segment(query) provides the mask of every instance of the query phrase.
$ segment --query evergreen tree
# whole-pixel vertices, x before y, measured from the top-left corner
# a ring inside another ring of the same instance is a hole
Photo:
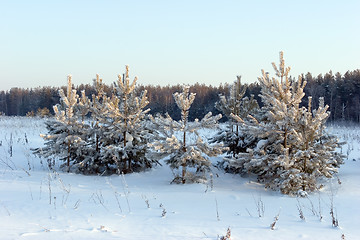
[[[96,129],[95,123],[96,121],[93,117],[93,105],[92,101],[86,95],[85,90],[81,90],[81,97],[79,97],[78,102],[75,108],[76,110],[79,127],[79,131],[81,132],[84,143],[82,145],[80,150],[81,156],[76,159],[73,163],[73,167],[75,171],[85,174],[95,174],[104,173],[100,171],[100,167],[101,163],[98,162],[99,153],[95,143],[96,135],[95,129]]]
[[[260,181],[265,182],[266,186],[275,189],[279,189],[286,194],[293,194],[299,191],[312,191],[316,189],[318,180],[323,177],[331,177],[343,161],[342,156],[335,152],[335,148],[339,146],[337,139],[327,134],[324,129],[324,124],[329,115],[327,111],[328,106],[324,106],[323,101],[319,104],[318,110],[312,111],[310,97],[308,108],[300,107],[306,83],[301,77],[296,81],[289,78],[290,67],[285,68],[285,63],[281,51],[279,69],[274,63],[272,64],[278,78],[272,78],[262,70],[263,75],[259,80],[261,87],[261,97],[264,105],[262,110],[266,112],[263,121],[259,122],[254,118],[246,120],[234,115],[233,116],[243,127],[247,134],[259,139],[256,146],[248,148],[246,153],[240,153],[234,158],[226,160],[230,167],[238,169],[244,173],[252,173],[257,175]]]
[[[76,107],[79,101],[79,97],[76,92],[77,91],[72,88],[71,77],[69,74],[66,95],[62,89],[59,90],[59,94],[61,98],[60,104],[54,106],[55,118],[45,123],[48,130],[48,134],[41,135],[45,140],[45,147],[34,149],[34,153],[46,158],[56,157],[65,162],[64,167],[66,167],[67,171],[70,171],[70,163],[75,161],[76,162],[80,161],[83,157],[81,150],[85,143],[83,137],[83,129],[82,123],[78,121],[78,116],[76,111]]]
[[[169,159],[165,161],[173,169],[177,169],[181,168],[181,176],[176,176],[173,182],[181,183],[192,182],[197,182],[206,180],[206,173],[210,172],[211,162],[208,157],[220,155],[224,149],[222,145],[218,144],[211,146],[206,143],[201,137],[198,132],[199,128],[213,128],[217,126],[218,120],[222,117],[221,114],[213,117],[211,111],[200,121],[196,119],[195,121],[190,123],[188,120],[189,116],[189,110],[195,98],[196,93],[190,93],[189,86],[183,86],[183,90],[181,93],[177,92],[173,94],[176,103],[181,112],[181,120],[175,122],[167,113],[165,117],[159,115],[154,118],[151,118],[153,123],[153,129],[158,133],[158,139],[149,145],[161,154],[162,157],[169,156]],[[196,170],[195,174],[188,172],[189,168],[195,168]]]
[[[244,96],[247,89],[246,85],[241,85],[241,77],[237,75],[237,80],[229,88],[229,95],[219,94],[220,100],[215,103],[215,107],[227,117],[229,125],[228,125],[226,131],[222,130],[218,131],[216,135],[209,141],[213,143],[217,142],[218,143],[223,142],[226,147],[228,147],[228,154],[234,155],[240,152],[245,152],[249,145],[253,143],[255,139],[249,139],[248,136],[244,135],[239,126],[233,119],[230,115],[235,115],[241,118],[246,118],[250,114],[254,114],[258,111],[259,105],[252,94],[250,98]]]
[[[136,88],[137,76],[130,84],[129,71],[129,67],[126,65],[126,72],[123,78],[119,74],[118,80],[113,87],[113,95],[110,97],[103,97],[103,106],[97,117],[99,119],[102,126],[101,138],[101,154],[102,162],[107,164],[109,169],[106,170],[111,171],[110,166],[116,167],[113,169],[119,173],[124,172],[126,173],[151,167],[155,160],[148,159],[146,155],[147,151],[147,145],[149,132],[147,128],[145,119],[146,115],[150,109],[145,109],[148,103],[145,89],[140,96],[137,95]]]
[[[294,164],[292,169],[286,173],[283,177],[285,180],[281,185],[284,193],[289,193],[294,192],[293,188],[303,191],[313,191],[317,189],[317,179],[324,177],[331,178],[343,162],[343,157],[335,151],[339,144],[337,138],[324,132],[325,130],[325,125],[324,125],[330,114],[327,110],[328,106],[324,106],[324,98],[319,98],[319,106],[317,110],[312,111],[312,97],[308,97],[308,110],[304,106],[300,110],[300,117],[298,123],[298,128],[296,132],[294,132],[297,144],[296,151],[292,155]]]
[[[98,75],[97,76],[94,87],[97,93],[93,95],[91,101],[86,95],[84,89],[81,93],[81,98],[76,94],[76,90],[72,89],[71,78],[69,75],[66,95],[63,90],[59,90],[59,94],[61,98],[61,104],[54,106],[55,118],[47,122],[48,134],[42,136],[46,140],[44,148],[33,149],[35,153],[47,158],[53,157],[65,161],[68,172],[69,170],[86,174],[101,174],[124,173],[141,170],[151,167],[157,160],[149,160],[147,156],[147,143],[151,137],[145,119],[147,113],[150,109],[143,110],[148,103],[146,95],[146,90],[138,97],[135,86],[137,78],[130,84],[129,73],[129,69],[126,65],[126,73],[123,79],[119,76],[118,80],[113,87],[114,94],[109,98],[106,94],[104,85]]]
[[[103,132],[103,124],[101,124],[101,120],[103,119],[103,115],[106,111],[104,106],[106,99],[106,94],[104,90],[104,85],[98,74],[97,74],[95,79],[93,85],[95,92],[92,96],[92,100],[89,102],[90,116],[88,120],[89,124],[89,131],[88,135],[90,136],[87,141],[88,143],[88,151],[89,155],[81,164],[82,169],[87,169],[86,172],[100,174],[102,174],[109,169],[106,162],[103,162],[101,156],[102,154],[101,149],[102,139],[105,138],[105,134]]]

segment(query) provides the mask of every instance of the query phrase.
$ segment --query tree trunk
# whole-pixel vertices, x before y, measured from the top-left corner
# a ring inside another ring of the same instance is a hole
[[[186,162],[183,162],[182,165],[182,183],[185,184],[186,168]],[[186,133],[184,130],[183,137],[183,152],[184,152],[188,151],[186,149]]]
[[[129,162],[127,167],[127,165],[128,159],[126,158],[123,160],[124,164],[123,162],[124,166],[124,169],[129,170],[130,170],[130,164]],[[126,140],[127,142],[126,137],[126,131],[124,131],[123,134],[123,143],[124,141],[123,145],[125,149],[126,146]]]
[[[284,138],[283,145],[286,150],[287,147],[287,135],[288,133],[286,128],[284,131]]]
[[[96,152],[99,153],[99,137],[97,133],[96,136]]]
[[[70,140],[68,143],[68,149],[67,164],[67,172],[71,171],[70,170]]]

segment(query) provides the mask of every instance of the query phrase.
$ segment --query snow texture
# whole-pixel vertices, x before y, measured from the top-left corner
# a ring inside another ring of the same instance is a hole
[[[54,165],[54,170],[49,170],[47,163],[32,154],[30,148],[38,147],[43,144],[43,139],[38,135],[46,130],[44,121],[40,119],[0,117],[0,236],[1,240],[20,239],[87,239],[180,239],[210,239],[215,240],[227,234],[227,229],[231,229],[231,239],[261,240],[266,239],[294,239],[341,240],[343,234],[345,239],[359,239],[360,211],[360,127],[328,127],[328,131],[336,135],[343,141],[347,142],[340,151],[348,157],[335,178],[324,180],[322,189],[302,198],[291,197],[278,192],[265,190],[262,184],[257,183],[251,179],[224,173],[214,168],[213,179],[206,184],[169,185],[172,174],[167,165],[157,166],[145,172],[125,175],[99,176],[87,176],[59,171],[59,165]],[[333,227],[330,211],[332,205],[340,227]],[[216,133],[213,129],[198,131],[203,139]],[[269,229],[277,215],[278,219],[273,230]],[[212,157],[211,162],[221,161],[221,157]],[[304,220],[300,218],[299,209],[303,212]]]

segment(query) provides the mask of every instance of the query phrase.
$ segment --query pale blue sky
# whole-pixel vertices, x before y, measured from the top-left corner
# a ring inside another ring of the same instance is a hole
[[[279,1],[183,0],[179,1],[163,0],[96,1],[92,0],[46,0],[0,0],[0,73],[1,83],[0,90],[7,90],[13,87],[61,86],[66,84],[66,75],[73,74],[73,84],[90,83],[98,72],[107,84],[115,81],[118,73],[123,73],[125,64],[130,65],[131,77],[138,75],[140,84],[164,85],[182,83],[192,84],[196,82],[215,85],[226,82],[231,83],[236,79],[236,75],[241,75],[244,82],[255,82],[261,74],[261,69],[272,72],[271,62],[278,62],[278,52],[284,50],[286,63],[292,67],[291,75],[296,76],[301,73],[311,72],[314,76],[330,71],[343,73],[360,68],[360,1],[305,0],[301,1]]]

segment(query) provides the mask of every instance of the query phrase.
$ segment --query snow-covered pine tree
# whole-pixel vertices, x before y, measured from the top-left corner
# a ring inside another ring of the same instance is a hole
[[[144,109],[148,103],[146,95],[146,89],[139,97],[135,88],[137,77],[130,85],[129,73],[129,69],[127,65],[124,79],[119,76],[118,82],[114,84],[114,93],[110,98],[105,94],[104,85],[98,74],[94,83],[97,94],[92,96],[92,101],[82,92],[80,97],[76,94],[76,90],[72,89],[71,76],[68,77],[68,85],[66,95],[61,89],[59,92],[61,99],[61,105],[54,106],[55,118],[47,123],[48,134],[42,136],[46,140],[45,147],[34,149],[34,153],[47,158],[53,157],[65,161],[67,169],[86,174],[109,174],[136,171],[151,167],[157,160],[149,160],[146,155],[147,153],[147,143],[151,137],[145,119],[146,114],[151,109]]]
[[[327,110],[328,106],[324,106],[324,98],[319,98],[319,108],[313,111],[312,108],[312,97],[308,97],[308,109],[302,107],[297,131],[294,133],[298,143],[296,150],[291,157],[294,163],[292,169],[288,170],[283,178],[286,179],[281,184],[282,191],[286,193],[292,193],[296,189],[304,192],[309,191],[313,191],[317,189],[317,180],[322,177],[331,178],[335,172],[337,174],[338,169],[343,162],[343,156],[335,151],[339,145],[338,140],[335,136],[325,133],[325,125],[324,125],[330,114]]]
[[[230,115],[232,114],[230,113],[237,115],[242,115],[239,117],[246,117],[247,114],[241,112],[240,106],[243,98],[246,92],[247,87],[246,86],[241,84],[241,76],[237,76],[237,80],[229,87],[229,96],[227,96],[223,94],[219,94],[220,101],[219,99],[219,101],[215,103],[215,107],[231,120]]]
[[[183,183],[206,181],[206,173],[210,172],[211,162],[208,157],[216,156],[220,154],[225,150],[222,144],[215,144],[211,146],[202,139],[198,132],[199,128],[217,128],[218,120],[222,117],[221,114],[213,117],[211,112],[205,115],[203,119],[200,121],[196,119],[195,122],[188,122],[189,110],[195,98],[195,93],[190,93],[189,86],[184,85],[181,93],[177,92],[173,94],[175,101],[181,112],[181,120],[177,121],[173,120],[167,113],[165,117],[158,115],[152,119],[153,126],[153,130],[157,132],[158,139],[148,145],[160,153],[162,157],[169,156],[169,159],[165,162],[169,164],[171,169],[177,169],[181,168],[181,176],[177,175],[173,181],[177,183]],[[188,172],[190,167],[196,169],[195,173]]]
[[[82,157],[78,161],[74,162],[73,168],[77,171],[86,174],[100,174],[104,173],[105,164],[102,163],[100,159],[100,139],[102,128],[101,124],[99,124],[99,114],[103,114],[103,98],[104,94],[102,81],[97,73],[95,81],[94,79],[94,87],[97,93],[92,95],[91,101],[85,94],[85,90],[81,92],[81,96],[76,107],[79,117],[79,121],[81,121],[82,131],[82,135],[85,142],[82,146],[81,151]]]
[[[238,116],[242,118],[246,118],[250,114],[254,114],[259,108],[258,104],[253,95],[249,98],[250,97],[244,97],[247,87],[241,84],[241,76],[237,76],[237,80],[230,86],[229,91],[229,95],[219,94],[219,101],[215,103],[215,107],[221,112],[228,118],[228,125],[226,131],[222,130],[218,131],[214,137],[210,141],[210,143],[224,143],[224,146],[228,147],[228,154],[232,154],[232,156],[240,152],[245,152],[248,147],[249,146],[254,143],[256,139],[245,135],[243,131],[241,131],[239,124],[236,123],[231,116],[232,114]]]
[[[74,89],[72,88],[71,75],[69,74],[66,95],[62,89],[59,90],[60,100],[60,104],[54,106],[55,118],[50,120],[45,124],[48,130],[48,134],[41,135],[45,140],[45,147],[34,149],[34,153],[46,158],[56,157],[65,162],[64,166],[70,171],[70,163],[74,162],[81,161],[82,157],[81,149],[85,144],[83,139],[84,127],[81,122],[78,121],[78,117],[76,109],[79,99],[79,97]]]
[[[95,89],[96,93],[92,95],[92,99],[90,102],[90,116],[87,120],[89,123],[88,134],[89,138],[87,140],[88,153],[86,158],[81,162],[79,166],[82,170],[82,172],[99,174],[103,174],[107,168],[106,163],[101,162],[101,141],[104,136],[103,131],[103,127],[100,121],[103,119],[106,112],[104,107],[106,99],[106,95],[104,91],[104,85],[99,75],[97,74],[94,80],[93,85]]]
[[[246,153],[240,153],[234,158],[228,161],[231,167],[240,169],[245,173],[252,173],[257,175],[260,181],[265,182],[266,186],[273,189],[277,189],[286,194],[294,194],[300,191],[311,191],[316,190],[318,179],[322,177],[331,177],[342,162],[342,156],[336,153],[334,148],[338,147],[337,139],[327,134],[324,130],[324,124],[329,114],[326,107],[322,105],[315,111],[311,111],[311,100],[308,109],[300,106],[301,101],[305,94],[303,90],[306,84],[300,76],[297,81],[289,78],[290,67],[285,68],[285,64],[282,51],[280,54],[280,63],[279,68],[273,63],[273,67],[279,79],[274,78],[270,78],[268,73],[262,70],[262,76],[259,80],[262,89],[261,96],[264,106],[262,110],[266,112],[264,121],[259,122],[254,118],[245,121],[238,116],[232,116],[241,124],[248,134],[260,139],[255,147],[249,148]]]
[[[107,167],[106,171],[115,171],[118,173],[126,173],[140,170],[151,167],[155,161],[147,158],[146,154],[147,150],[148,132],[145,119],[146,115],[150,109],[145,109],[148,103],[146,90],[137,96],[136,86],[137,76],[130,84],[129,71],[129,67],[126,65],[126,72],[123,78],[119,74],[118,80],[113,87],[114,94],[110,97],[105,97],[103,103],[104,107],[99,118],[102,126],[101,147],[102,163],[106,163]]]

